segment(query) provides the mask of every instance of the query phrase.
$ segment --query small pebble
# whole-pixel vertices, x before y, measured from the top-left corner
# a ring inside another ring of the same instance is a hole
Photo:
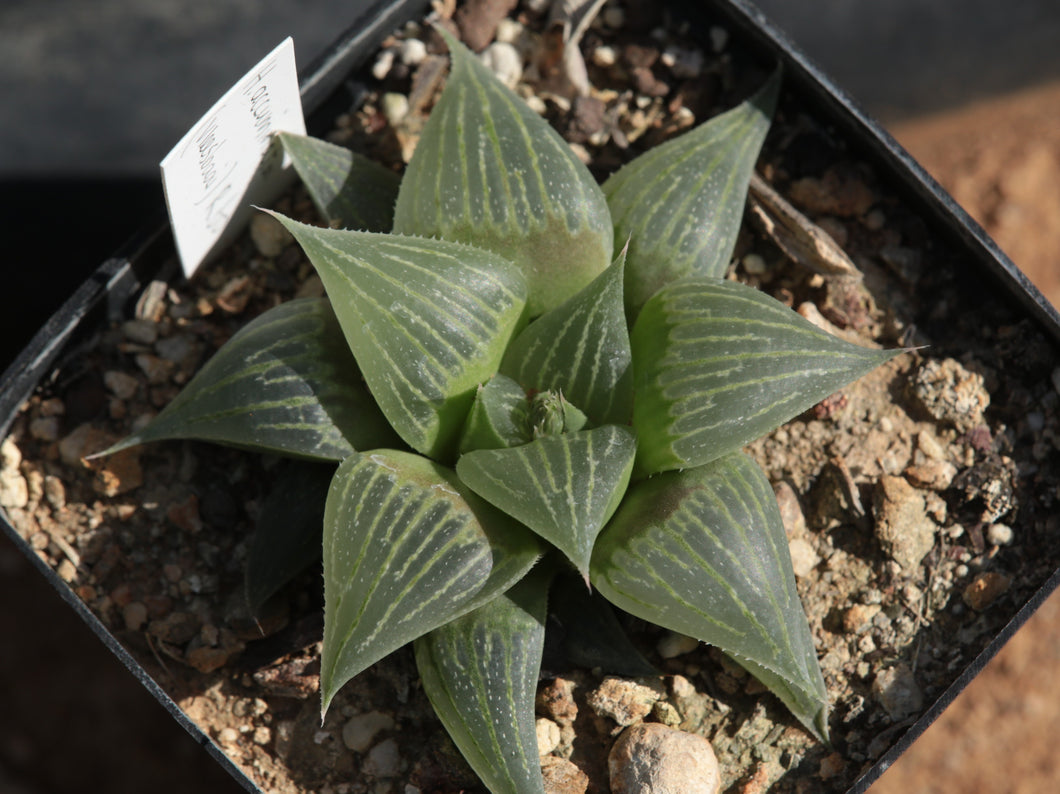
[[[907,467],[903,474],[915,485],[925,487],[937,491],[942,491],[949,488],[957,473],[957,469],[953,464],[943,460],[930,459],[924,462]]]
[[[367,755],[363,767],[364,772],[375,777],[393,777],[399,774],[401,770],[401,759],[398,745],[395,739],[389,738],[371,748]]]
[[[1011,584],[1011,577],[997,572],[980,572],[964,590],[962,594],[963,601],[976,612],[981,611],[989,607],[994,601],[1008,590]]]
[[[408,66],[417,66],[426,58],[427,54],[426,44],[418,38],[409,38],[402,42],[399,49],[398,54],[402,63]]]
[[[704,55],[699,49],[689,49],[674,47],[668,47],[661,55],[660,60],[671,72],[677,79],[696,79],[700,77],[704,66]]]
[[[43,494],[45,499],[54,510],[60,510],[64,508],[66,504],[66,490],[65,485],[59,477],[52,475],[46,475],[43,480]]]
[[[873,694],[893,722],[901,721],[919,712],[923,705],[923,694],[910,668],[904,664],[899,664],[878,673],[872,685]]]
[[[506,17],[499,22],[497,28],[495,36],[495,41],[513,45],[517,44],[524,31],[524,26],[514,19]]]
[[[566,759],[554,756],[546,756],[541,758],[541,771],[546,794],[585,794],[589,783],[589,777],[572,762]]]
[[[13,438],[9,436],[0,445],[0,470],[7,471],[18,472],[22,460],[22,456],[21,451]]]
[[[933,547],[937,526],[927,514],[927,504],[923,493],[909,484],[904,478],[886,475],[880,478],[874,491],[873,512],[875,519],[875,534],[884,552],[908,574],[914,572],[922,560]]]
[[[395,58],[395,54],[393,50],[387,50],[381,51],[372,67],[371,71],[374,78],[381,81],[386,78],[393,66]]]
[[[138,601],[132,601],[124,606],[122,612],[125,625],[128,630],[133,631],[137,631],[143,627],[147,620],[148,616],[148,611],[146,606],[142,603]]]
[[[480,55],[482,61],[502,83],[511,89],[515,88],[522,76],[522,59],[515,47],[511,43],[501,42],[493,42]]]
[[[154,322],[147,320],[131,320],[124,322],[121,326],[121,330],[124,336],[131,341],[146,345],[153,345],[158,336],[158,331],[157,326]]]
[[[159,340],[155,346],[155,350],[162,358],[175,364],[180,364],[191,356],[194,346],[192,338],[188,335],[180,334]]]
[[[987,532],[987,541],[993,545],[1000,546],[1007,545],[1012,542],[1014,535],[1013,529],[1009,525],[998,523],[989,525]]]
[[[614,794],[715,794],[720,790],[721,778],[717,760],[710,742],[702,737],[656,723],[648,723],[627,728],[615,743],[608,757],[608,765],[611,789]]]
[[[406,94],[394,92],[388,92],[383,95],[382,100],[382,111],[384,116],[392,127],[397,127],[408,117],[409,109],[409,101]]]
[[[578,707],[573,696],[574,683],[568,679],[557,678],[539,688],[535,702],[535,706],[538,711],[549,716],[561,726],[571,726],[578,714]]]
[[[804,578],[810,575],[816,566],[820,563],[821,559],[811,544],[803,538],[795,538],[789,541],[789,550],[795,575],[800,578]]]
[[[1045,426],[1045,415],[1039,411],[1033,411],[1026,414],[1025,418],[1027,423],[1027,429],[1031,432],[1036,434],[1041,432]]]
[[[221,730],[218,737],[219,740],[222,745],[233,746],[239,743],[240,736],[237,730],[230,727],[226,727]]]
[[[15,508],[20,509],[26,507],[29,501],[29,491],[26,479],[16,470],[4,469],[0,474],[0,505],[9,508]]]
[[[538,717],[535,724],[537,745],[539,756],[547,755],[553,752],[559,744],[561,739],[561,734],[560,727],[550,719]]]
[[[871,628],[872,619],[881,611],[881,606],[877,604],[855,604],[848,608],[844,614],[842,621],[843,631],[848,634],[860,634]]]
[[[727,30],[719,26],[711,26],[708,33],[710,38],[712,51],[717,54],[723,52],[727,46],[729,38],[729,34]]]
[[[62,580],[68,583],[74,582],[77,578],[77,570],[75,565],[68,559],[63,559],[58,566],[56,572]]]
[[[35,439],[46,442],[56,441],[59,437],[60,431],[60,426],[59,419],[54,416],[38,417],[31,421],[29,426],[30,434]]]
[[[249,228],[251,239],[255,247],[262,256],[272,258],[278,256],[293,239],[290,233],[273,217],[264,213],[257,212],[251,217]]]
[[[659,680],[643,679],[639,682],[615,677],[607,677],[596,689],[589,693],[587,701],[590,706],[598,715],[610,718],[620,725],[631,725],[643,719],[649,715],[655,702],[665,697],[665,688]]]
[[[138,379],[121,371],[112,370],[104,372],[103,376],[104,384],[109,391],[115,396],[122,400],[126,400],[130,399],[136,395],[138,389],[139,383]]]
[[[913,392],[928,413],[936,420],[950,424],[961,432],[967,432],[984,423],[983,413],[990,403],[990,395],[985,389],[983,376],[968,369],[954,359],[931,359],[924,361],[912,377]]]
[[[39,414],[42,416],[60,416],[65,415],[65,406],[63,402],[60,398],[55,397],[41,401],[39,408]]]
[[[926,431],[920,431],[917,437],[917,443],[918,449],[928,457],[935,460],[945,460],[945,453],[942,447],[939,443],[931,434]]]
[[[342,728],[342,740],[346,747],[356,752],[366,752],[380,731],[394,729],[394,719],[390,715],[376,711],[356,715],[349,719]]]
[[[604,25],[612,29],[619,29],[623,27],[625,23],[625,10],[615,5],[607,5],[603,11],[602,18]]]
[[[663,659],[668,659],[675,658],[695,650],[699,646],[699,641],[695,638],[677,632],[669,631],[659,641],[656,646],[657,651]]]
[[[152,354],[142,353],[135,357],[136,364],[147,377],[149,383],[153,385],[160,385],[168,382],[175,370],[174,363]]]
[[[271,729],[267,726],[257,726],[254,731],[252,738],[253,742],[258,745],[263,746],[268,745],[272,739]]]
[[[798,497],[793,487],[786,481],[780,481],[774,487],[776,497],[786,535],[790,540],[804,533],[807,527],[805,516]]]
[[[613,47],[602,45],[594,49],[591,57],[594,65],[604,68],[608,68],[614,65],[617,59],[617,55]]]
[[[767,270],[767,264],[761,255],[754,253],[750,253],[741,258],[741,263],[745,271],[751,275],[759,275],[764,274]]]
[[[866,213],[862,220],[865,227],[871,231],[878,231],[883,228],[886,223],[886,216],[881,209],[875,208]]]

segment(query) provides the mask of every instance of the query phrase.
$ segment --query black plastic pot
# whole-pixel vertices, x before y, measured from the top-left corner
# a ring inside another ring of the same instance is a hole
[[[698,29],[706,31],[711,24],[722,24],[763,63],[783,63],[787,88],[843,137],[851,151],[870,164],[895,193],[976,270],[968,276],[988,282],[999,300],[1011,302],[1021,316],[1032,318],[1046,335],[1060,341],[1060,315],[975,223],[880,126],[869,118],[746,0],[714,0],[708,3],[673,4]],[[0,438],[7,432],[18,410],[86,327],[124,317],[125,310],[149,280],[179,278],[168,225],[160,224],[140,234],[113,257],[105,262],[43,327],[3,375],[0,390]],[[302,79],[303,100],[312,130],[319,131],[338,109],[346,108],[359,89],[355,74],[384,37],[403,22],[421,15],[429,4],[424,0],[400,0],[392,3],[382,2],[365,10],[348,31],[306,71]],[[1039,588],[994,639],[924,713],[851,787],[850,792],[863,792],[912,744],[1060,583],[1060,569],[1045,581],[1032,583]],[[72,591],[4,520],[3,530],[104,643],[178,721],[200,743],[249,791],[258,790],[209,738],[200,731]]]

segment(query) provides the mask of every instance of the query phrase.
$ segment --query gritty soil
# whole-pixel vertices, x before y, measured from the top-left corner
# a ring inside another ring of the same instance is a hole
[[[1060,216],[1060,130],[1056,123],[1060,109],[1060,85],[1052,83],[935,116],[898,123],[891,128],[896,138],[961,205],[969,212],[1055,306],[1060,306],[1060,229],[1054,220]],[[943,715],[872,788],[873,794],[968,792],[972,794],[1007,791],[1029,794],[1057,789],[1060,777],[1054,738],[1060,729],[1060,613],[1060,593],[1054,593]]]
[[[631,637],[663,676],[615,683],[602,669],[545,669],[538,708],[557,780],[554,792],[607,791],[606,750],[629,719],[665,722],[711,739],[729,792],[842,791],[914,721],[1055,567],[1060,426],[1060,359],[1053,344],[1014,312],[984,280],[963,278],[965,263],[894,195],[882,177],[786,93],[758,168],[769,181],[839,242],[864,274],[863,279],[824,277],[788,260],[770,240],[747,231],[738,244],[732,276],[760,287],[824,327],[865,345],[914,348],[749,447],[775,484],[802,597],[832,702],[832,750],[812,740],[754,680],[715,651],[631,620]],[[243,567],[251,534],[282,463],[197,443],[156,444],[99,461],[83,461],[166,404],[204,360],[252,316],[283,300],[321,290],[301,252],[261,221],[192,283],[150,284],[128,318],[85,335],[17,418],[3,447],[3,504],[15,528],[206,732],[264,790],[272,792],[448,792],[480,790],[430,711],[407,650],[378,663],[344,688],[321,726],[317,699],[321,596],[318,572],[299,577],[253,621],[243,603]],[[536,86],[539,107],[601,175],[645,148],[738,101],[767,76],[769,67],[748,63],[720,28],[703,49],[672,28],[661,38],[636,35],[663,20],[636,20],[623,30],[606,15],[584,40],[593,92],[588,100],[567,100],[562,85]],[[397,162],[408,157],[440,76],[437,44],[427,37],[428,59],[387,69],[363,106],[341,116],[331,137]],[[295,189],[277,208],[307,220],[313,213],[304,192]],[[409,98],[403,114],[395,114],[389,91]]]

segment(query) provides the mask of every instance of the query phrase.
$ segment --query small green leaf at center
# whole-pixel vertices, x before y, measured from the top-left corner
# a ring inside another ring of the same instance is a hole
[[[462,481],[490,503],[522,522],[562,551],[586,578],[594,540],[622,499],[629,481],[636,449],[634,437],[628,429],[613,425],[606,425],[592,430],[544,436],[524,445],[507,449],[479,450],[463,455],[457,463],[457,472]]]

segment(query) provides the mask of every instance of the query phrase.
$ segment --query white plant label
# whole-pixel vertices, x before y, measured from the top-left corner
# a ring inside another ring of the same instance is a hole
[[[290,182],[293,174],[273,133],[281,131],[306,134],[292,38],[288,38],[237,82],[188,132],[161,163],[162,180],[177,249],[186,276],[190,277],[202,263],[228,243],[245,225],[254,204],[264,205],[274,200]]]

